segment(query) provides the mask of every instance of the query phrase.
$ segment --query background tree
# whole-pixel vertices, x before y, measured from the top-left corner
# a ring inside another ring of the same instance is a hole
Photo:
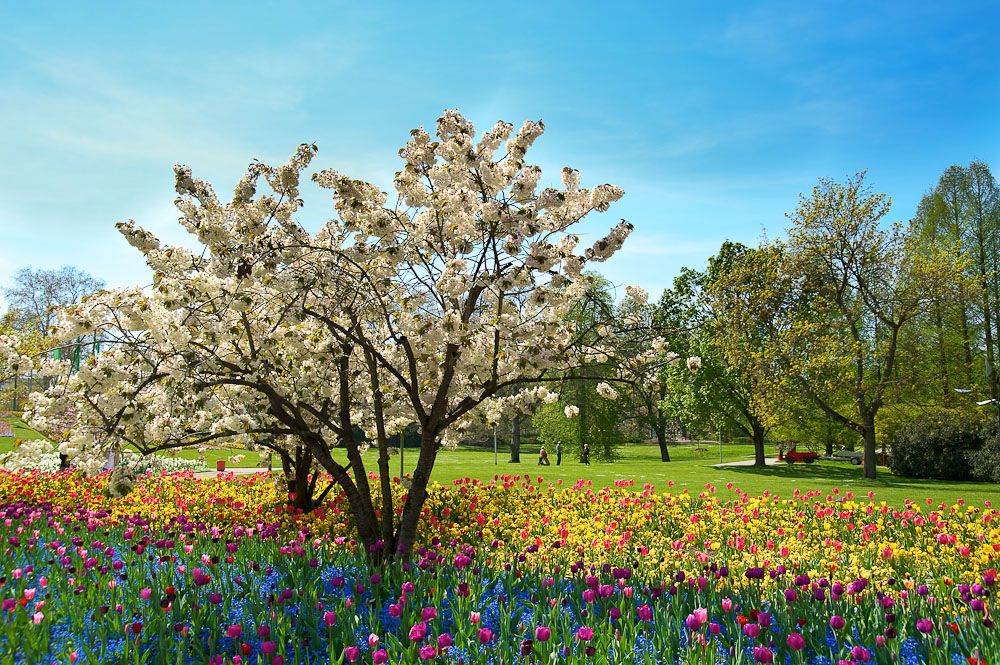
[[[9,307],[20,310],[40,336],[46,336],[54,320],[54,307],[70,305],[77,302],[83,297],[104,287],[104,282],[96,278],[74,266],[65,266],[57,270],[35,269],[26,266],[17,271],[13,277],[13,285],[3,288],[4,295]]]
[[[684,268],[661,300],[664,319],[676,329],[689,331],[671,344],[682,353],[701,358],[701,370],[693,374],[676,367],[666,373],[674,408],[685,413],[690,421],[708,429],[718,429],[749,438],[755,445],[755,464],[764,465],[764,443],[768,428],[764,415],[758,376],[748,364],[750,354],[759,347],[764,328],[749,318],[739,318],[743,308],[733,304],[734,300],[746,297],[746,291],[760,286],[727,279],[737,266],[747,262],[754,251],[741,244],[725,241],[717,255],[711,257],[704,271]]]
[[[769,274],[763,276],[774,286],[756,291],[745,305],[767,313],[773,322],[764,358],[780,369],[780,381],[793,381],[805,396],[833,420],[860,433],[864,441],[864,476],[872,479],[876,474],[876,420],[894,385],[900,332],[933,302],[931,294],[943,292],[959,278],[953,255],[940,251],[919,251],[900,224],[886,230],[878,224],[891,205],[886,195],[870,191],[861,172],[842,184],[822,178],[809,197],[803,196],[793,216],[787,244],[777,243],[763,255],[773,257]],[[851,410],[842,409],[840,395],[850,395]],[[761,271],[760,261],[743,269]]]

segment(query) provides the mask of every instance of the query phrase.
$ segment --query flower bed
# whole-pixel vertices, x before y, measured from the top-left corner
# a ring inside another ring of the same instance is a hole
[[[353,541],[341,498],[311,516],[290,513],[265,475],[198,481],[190,474],[147,476],[130,495],[113,501],[103,494],[104,477],[37,473],[0,475],[0,637],[0,662],[175,663],[466,662],[791,662],[951,662],[957,657],[996,664],[1000,658],[1000,640],[991,615],[1000,537],[994,508],[908,504],[897,508],[835,496],[749,497],[734,488],[691,495],[660,494],[625,483],[598,490],[583,482],[566,488],[527,478],[500,478],[488,485],[467,481],[433,491],[421,525],[422,544],[409,561],[369,567]]]

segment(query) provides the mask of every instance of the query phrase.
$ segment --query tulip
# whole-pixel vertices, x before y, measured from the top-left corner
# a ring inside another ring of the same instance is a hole
[[[576,638],[580,641],[588,641],[593,638],[594,633],[593,629],[587,626],[582,626],[584,627],[580,627],[576,633]]]
[[[438,649],[443,651],[449,647],[453,646],[453,640],[449,633],[442,633],[437,639],[437,643]]]
[[[353,663],[357,661],[360,655],[360,652],[358,648],[354,646],[350,646],[344,648],[344,660],[349,663]]]
[[[765,647],[754,647],[753,652],[755,660],[759,663],[767,665],[773,662],[773,652],[769,649]]]
[[[791,633],[786,640],[786,644],[793,650],[801,650],[805,648],[806,644],[804,639],[802,635],[797,633]]]
[[[239,625],[230,625],[227,630],[227,634],[229,638],[235,640],[241,637],[242,633],[242,627]]]
[[[846,622],[842,617],[838,615],[833,615],[830,620],[830,626],[835,630],[841,630],[846,627]]]
[[[434,646],[430,645],[423,645],[419,651],[419,655],[422,660],[429,660],[435,658],[437,655],[437,651]]]
[[[331,611],[323,613],[323,620],[324,624],[328,627],[332,627],[336,622],[337,618],[335,612]]]
[[[470,619],[471,623],[476,624],[480,622],[481,617],[481,613],[477,612],[471,612],[470,615]]]
[[[263,641],[260,645],[261,652],[266,655],[270,655],[272,653],[276,650],[276,643],[272,641]]]
[[[490,642],[492,638],[492,633],[491,629],[487,628],[480,628],[478,631],[478,639],[480,643],[486,644]]]
[[[371,633],[368,638],[368,642],[370,649],[374,651],[380,639],[378,635]]]
[[[550,639],[551,635],[551,631],[548,627],[542,626],[538,626],[535,630],[535,639],[540,642],[546,642]]]
[[[372,654],[373,665],[385,665],[388,661],[388,654],[384,649],[380,649]]]
[[[437,612],[436,608],[432,607],[426,607],[421,610],[421,616],[424,621],[428,621],[433,619],[437,617]]]
[[[408,634],[409,639],[414,642],[422,641],[425,638],[427,630],[427,625],[423,621],[412,626]]]

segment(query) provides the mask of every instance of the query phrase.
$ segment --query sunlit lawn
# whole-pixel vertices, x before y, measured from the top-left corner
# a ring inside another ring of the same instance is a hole
[[[554,452],[550,457],[552,466],[538,466],[538,444],[521,446],[521,464],[511,463],[509,449],[501,444],[495,463],[492,448],[462,447],[455,451],[439,451],[431,481],[448,484],[457,479],[473,478],[488,482],[498,476],[528,475],[536,482],[540,476],[545,482],[571,484],[581,479],[599,486],[611,485],[618,480],[634,481],[637,488],[650,483],[658,491],[701,493],[709,483],[725,498],[732,495],[726,483],[757,496],[766,491],[787,498],[795,491],[819,490],[823,496],[845,496],[848,492],[865,501],[870,490],[877,500],[900,506],[905,498],[924,503],[925,499],[952,504],[963,498],[967,503],[1000,502],[1000,485],[986,483],[934,481],[896,477],[887,469],[879,467],[877,480],[863,480],[860,467],[840,462],[821,461],[814,464],[780,464],[763,468],[748,466],[715,467],[719,462],[719,446],[714,442],[684,443],[670,446],[671,462],[662,463],[656,445],[632,444],[624,448],[619,459],[612,462],[592,460],[590,467],[581,463],[578,454],[566,452],[561,466],[556,466]],[[236,450],[208,450],[205,455],[207,469],[214,469],[216,461],[239,453],[247,456],[238,464],[227,463],[227,468],[262,466],[258,453]],[[723,460],[729,462],[753,459],[753,447],[746,444],[724,444],[722,454]],[[406,449],[403,460],[405,471],[411,474],[417,462],[418,449]],[[15,417],[13,421],[16,436],[22,438],[40,438]],[[374,451],[370,450],[365,456],[369,470],[376,470]],[[399,475],[400,456],[394,456],[389,463],[394,475]],[[10,450],[13,439],[0,439],[0,453]],[[191,459],[199,456],[195,450],[179,451],[180,456]],[[338,449],[333,457],[343,462],[347,456]],[[272,466],[280,470],[280,460],[275,455]],[[772,457],[777,453],[769,447],[767,456]]]

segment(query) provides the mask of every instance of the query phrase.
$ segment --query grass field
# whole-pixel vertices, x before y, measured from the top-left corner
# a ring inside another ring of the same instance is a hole
[[[982,504],[985,500],[1000,504],[1000,486],[988,483],[935,481],[898,477],[881,467],[876,481],[862,479],[860,467],[838,462],[818,462],[814,464],[777,465],[760,468],[749,466],[716,467],[719,461],[719,448],[715,442],[685,443],[670,446],[672,462],[661,463],[657,446],[635,444],[624,448],[621,458],[613,462],[592,461],[590,466],[583,465],[577,456],[565,454],[562,466],[555,466],[555,454],[551,455],[552,466],[538,466],[538,445],[522,445],[520,464],[509,463],[509,451],[504,445],[498,450],[496,465],[492,449],[466,447],[439,453],[431,480],[446,485],[457,479],[472,478],[487,481],[500,476],[530,475],[535,480],[541,476],[545,482],[571,484],[581,479],[592,482],[596,486],[611,486],[618,480],[634,480],[637,488],[649,483],[659,491],[701,493],[709,483],[724,497],[733,491],[726,488],[727,483],[756,496],[766,491],[781,496],[791,496],[796,489],[804,492],[817,489],[823,494],[845,496],[848,492],[866,500],[869,492],[875,492],[875,500],[901,506],[905,498],[923,503],[929,497],[936,504],[942,502],[953,504],[962,499],[971,504]],[[245,452],[246,458],[238,465],[227,464],[227,468],[261,466],[257,452],[209,450],[206,454],[207,468],[214,469],[216,460]],[[724,444],[722,456],[725,462],[753,459],[753,448],[747,444]],[[17,438],[40,438],[16,418],[12,420]],[[405,472],[411,473],[417,462],[417,449],[406,449],[404,457]],[[0,439],[0,454],[11,447],[13,439]],[[400,458],[396,455],[390,462],[394,475],[399,473]],[[198,456],[196,451],[181,451],[180,455],[192,459]],[[370,469],[376,470],[374,456],[369,451]],[[335,458],[344,461],[347,456],[336,450]],[[275,458],[275,469],[280,468],[280,462]]]

